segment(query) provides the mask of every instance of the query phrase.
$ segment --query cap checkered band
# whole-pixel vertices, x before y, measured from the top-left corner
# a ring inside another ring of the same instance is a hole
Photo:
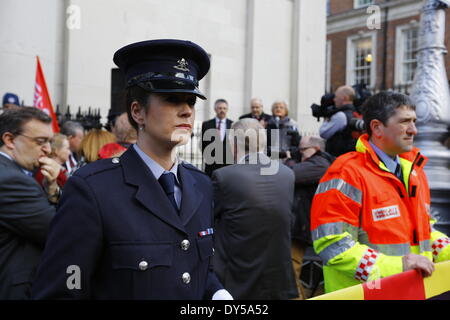
[[[368,279],[370,273],[379,255],[379,252],[376,251],[370,248],[368,248],[363,255],[359,263],[355,273],[355,279],[366,282]]]
[[[446,237],[442,237],[444,238],[440,238],[432,243],[432,253],[435,258],[436,258],[443,249],[450,244],[450,239]]]

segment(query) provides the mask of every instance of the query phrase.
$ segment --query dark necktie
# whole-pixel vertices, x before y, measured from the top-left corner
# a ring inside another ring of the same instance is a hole
[[[400,164],[397,164],[395,172],[395,175],[402,181],[403,181],[402,176],[401,168]]]
[[[174,190],[175,182],[175,175],[171,172],[161,175],[158,180],[163,189],[172,205],[177,213],[179,213],[179,211],[175,198]]]

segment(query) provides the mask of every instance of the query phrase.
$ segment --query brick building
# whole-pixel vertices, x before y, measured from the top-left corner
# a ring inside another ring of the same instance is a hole
[[[409,89],[412,82],[417,63],[416,59],[421,8],[424,2],[420,0],[328,0],[327,7],[327,58],[326,83],[327,91],[333,91],[339,86],[345,84],[351,85],[362,82],[375,89],[404,88]],[[450,55],[446,55],[446,61],[447,75],[450,75]],[[450,49],[450,32],[446,32],[445,46]],[[446,27],[450,26],[450,12],[447,12],[446,21]]]

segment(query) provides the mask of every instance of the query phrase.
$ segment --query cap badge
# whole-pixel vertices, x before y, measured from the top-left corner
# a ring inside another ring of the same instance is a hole
[[[183,58],[182,58],[176,62],[178,63],[173,67],[178,70],[187,72],[191,70],[188,69],[188,62]]]

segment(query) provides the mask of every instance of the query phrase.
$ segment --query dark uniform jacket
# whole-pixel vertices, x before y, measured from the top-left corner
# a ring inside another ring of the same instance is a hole
[[[228,135],[226,134],[222,144],[223,156],[221,163],[205,164],[205,173],[209,176],[211,176],[213,171],[217,169],[221,168],[232,162],[232,156],[229,142],[228,141]],[[211,119],[202,123],[202,154],[203,154],[207,146],[215,141],[214,137],[209,141],[204,140],[204,136],[205,132],[209,129],[216,129],[216,118]],[[230,129],[233,122],[232,120],[226,119],[226,129]],[[213,152],[211,156],[215,156],[215,152]],[[227,157],[228,154],[228,159]]]
[[[32,277],[39,261],[51,221],[56,213],[55,207],[48,202],[47,197],[34,178],[26,175],[18,165],[0,154],[0,300],[11,299],[24,299],[28,297]]]
[[[292,208],[294,189],[294,176],[291,170],[280,163],[278,171],[272,175],[261,175],[261,169],[265,166],[261,164],[237,164],[216,170],[213,174],[214,202],[217,232],[214,266],[217,274],[225,287],[235,299],[290,299],[298,296],[292,264],[291,255],[291,225],[293,221]]]
[[[85,299],[210,299],[216,291],[223,288],[214,273],[210,260],[213,254],[213,235],[202,236],[198,233],[213,227],[212,196],[211,182],[207,176],[192,166],[184,163],[177,168],[183,195],[179,217],[160,185],[133,147],[129,149],[119,158],[100,160],[76,171],[66,184],[57,214],[52,224],[45,250],[32,290],[32,298],[43,299],[70,298]],[[76,281],[74,268],[69,266],[76,266],[81,272],[80,289],[74,288]]]

